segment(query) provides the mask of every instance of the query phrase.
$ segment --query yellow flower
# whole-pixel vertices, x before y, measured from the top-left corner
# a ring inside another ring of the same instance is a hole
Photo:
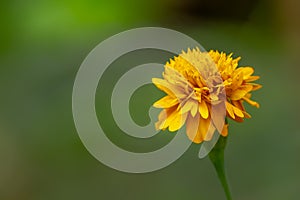
[[[252,91],[259,89],[261,85],[253,83],[260,76],[253,76],[254,70],[252,67],[238,67],[238,62],[240,58],[232,58],[232,54],[228,55],[216,51],[202,52],[197,48],[183,52],[165,64],[165,69],[163,73],[163,79],[153,78],[152,81],[157,88],[165,92],[166,96],[154,103],[154,107],[163,108],[155,125],[157,129],[165,130],[167,128],[171,131],[178,131],[186,122],[186,132],[189,139],[196,143],[211,140],[216,128],[222,136],[227,136],[228,132],[228,124],[224,124],[225,116],[222,118],[222,122],[212,115],[212,110],[222,104],[226,106],[226,116],[238,122],[242,122],[244,118],[250,118],[243,105],[244,101],[253,106],[259,107],[258,103],[250,99]],[[221,129],[217,124],[222,124]]]

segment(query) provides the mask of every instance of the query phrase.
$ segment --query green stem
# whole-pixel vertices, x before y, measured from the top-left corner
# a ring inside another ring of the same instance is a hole
[[[227,138],[227,137],[220,136],[217,143],[209,154],[209,157],[215,168],[218,175],[218,177],[222,185],[227,198],[227,200],[232,200],[232,199],[229,186],[227,180],[225,172],[224,159],[224,150],[226,146]]]

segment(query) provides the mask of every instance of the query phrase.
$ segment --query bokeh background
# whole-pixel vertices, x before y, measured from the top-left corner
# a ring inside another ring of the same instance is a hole
[[[11,0],[0,3],[0,137],[0,200],[91,199],[171,199],[175,200],[188,199],[220,200],[226,198],[212,166],[207,158],[202,160],[198,160],[199,145],[192,145],[181,158],[166,168],[149,174],[128,174],[116,171],[105,166],[91,156],[80,141],[73,122],[71,107],[72,88],[76,73],[87,54],[100,42],[112,35],[131,28],[146,26],[160,26],[180,31],[194,38],[207,49],[216,49],[242,56],[241,65],[255,66],[256,74],[261,76],[260,82],[264,87],[253,96],[261,105],[260,109],[248,108],[253,117],[242,124],[230,122],[230,136],[226,152],[226,165],[234,199],[245,200],[266,200],[299,199],[300,179],[300,134],[298,125],[300,96],[298,87],[299,83],[300,11],[299,1],[287,0],[156,0],[149,1],[123,0],[98,1],[58,0],[23,1]],[[172,138],[172,133],[160,133],[154,140],[144,141],[131,138],[123,134],[114,123],[109,107],[112,86],[122,74],[135,65],[155,61],[163,63],[171,56],[165,52],[148,50],[141,52],[133,52],[119,59],[109,68],[104,79],[100,81],[103,86],[97,91],[96,106],[99,117],[104,118],[101,122],[111,140],[124,148],[146,151],[159,147]],[[150,104],[162,95],[151,84],[138,90],[132,98],[131,115],[138,124],[146,124],[149,119],[145,117]]]

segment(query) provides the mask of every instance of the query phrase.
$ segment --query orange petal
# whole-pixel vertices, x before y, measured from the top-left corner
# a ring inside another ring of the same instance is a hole
[[[243,113],[245,118],[251,118],[251,115],[248,113],[244,111]]]
[[[244,119],[237,116],[236,116],[234,120],[237,122],[243,122],[244,120]]]
[[[228,134],[228,126],[230,125],[226,124],[225,124],[221,133],[222,136],[226,137]]]

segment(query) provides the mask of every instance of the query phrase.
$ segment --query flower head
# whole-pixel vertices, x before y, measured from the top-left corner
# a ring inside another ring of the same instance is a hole
[[[243,105],[246,102],[253,106],[259,107],[258,103],[250,99],[252,91],[259,89],[261,85],[252,82],[260,78],[257,76],[253,76],[254,70],[252,67],[238,67],[239,58],[232,58],[232,54],[227,55],[217,51],[203,52],[196,48],[182,53],[165,64],[165,69],[163,73],[163,79],[153,78],[152,80],[156,87],[166,93],[164,97],[154,103],[154,107],[163,109],[159,115],[156,125],[156,129],[176,131],[186,124],[186,132],[189,139],[196,143],[200,143],[211,139],[216,129],[222,136],[227,136],[228,132],[228,124],[224,124],[225,116],[217,116],[211,111],[216,110],[221,114],[223,105],[225,115],[235,121],[242,122],[244,118],[250,118]]]

